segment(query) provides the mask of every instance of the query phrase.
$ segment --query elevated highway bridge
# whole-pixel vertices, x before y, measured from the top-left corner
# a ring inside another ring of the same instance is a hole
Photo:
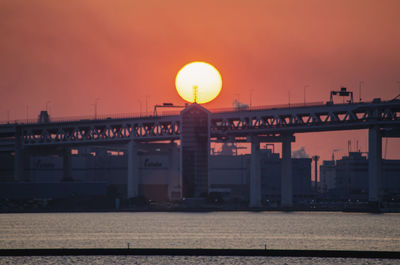
[[[252,156],[250,184],[250,206],[259,207],[261,202],[260,185],[260,175],[257,170],[257,155],[260,142],[282,142],[282,181],[281,202],[283,206],[292,206],[291,161],[291,143],[296,133],[365,129],[369,129],[369,201],[378,201],[380,197],[379,190],[379,181],[381,177],[382,137],[400,137],[400,100],[383,101],[376,99],[371,102],[336,104],[328,103],[297,105],[278,107],[263,107],[229,110],[218,110],[209,112],[209,138],[214,141],[247,141],[252,143]],[[182,132],[182,119],[180,115],[93,119],[23,123],[0,124],[0,152],[15,152],[15,179],[21,179],[21,161],[24,150],[33,149],[69,148],[76,145],[128,144],[128,196],[133,197],[137,195],[137,189],[134,178],[134,164],[129,162],[133,156],[135,143],[142,142],[181,140]],[[68,161],[68,154],[64,160]]]

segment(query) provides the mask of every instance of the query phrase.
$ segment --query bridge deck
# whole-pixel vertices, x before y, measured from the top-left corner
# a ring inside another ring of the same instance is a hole
[[[376,125],[389,131],[393,130],[398,131],[400,127],[400,100],[378,101],[367,103],[335,104],[315,104],[282,106],[278,107],[274,106],[268,108],[260,107],[230,110],[223,109],[211,111],[210,126],[211,137],[230,137],[254,135],[265,135],[287,133],[296,133],[341,130],[366,129]],[[17,138],[22,139],[22,145],[27,146],[70,144],[84,144],[126,142],[130,140],[145,141],[176,140],[180,138],[180,115],[166,115],[164,116],[130,117],[105,117],[101,119],[58,120],[47,123],[17,123],[0,125],[0,148],[10,148]]]

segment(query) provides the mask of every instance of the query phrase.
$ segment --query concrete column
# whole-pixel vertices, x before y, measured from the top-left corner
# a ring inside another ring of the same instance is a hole
[[[139,194],[139,158],[137,154],[137,147],[134,141],[132,139],[127,145],[128,152],[127,153],[127,161],[128,167],[127,174],[128,172],[127,181],[127,198],[133,198],[138,196]]]
[[[172,194],[173,193],[177,193],[178,191],[181,195],[180,185],[180,171],[178,171],[180,160],[179,162],[180,155],[177,148],[176,143],[172,142],[171,141],[169,150],[170,154],[169,157],[169,161],[168,190],[168,196],[169,200],[175,199],[179,199],[182,197],[180,196],[179,198],[175,196],[173,199]]]
[[[23,156],[23,152],[22,148],[18,148],[18,146],[15,150],[14,159],[14,180],[18,181],[22,181],[24,178],[24,165]]]
[[[255,138],[252,138],[251,146],[250,179],[250,184],[249,182],[250,190],[250,200],[249,207],[253,207],[255,208],[260,207],[262,206],[261,201],[261,171],[259,157],[259,140]]]
[[[180,139],[179,154],[178,153],[179,157],[179,182],[180,196],[183,200],[184,196],[183,179],[183,156],[182,139],[182,135]]]
[[[293,201],[292,178],[292,171],[291,148],[291,144],[292,134],[282,135],[282,153],[281,176],[281,207],[290,207],[293,205]]]
[[[63,151],[63,181],[71,181],[73,180],[72,175],[72,163],[71,148],[67,147],[65,147]]]
[[[16,132],[15,152],[14,157],[14,179],[18,181],[22,181],[24,178],[24,157],[23,153],[22,140],[21,129],[17,127]]]
[[[379,127],[375,126],[375,127],[369,129],[369,140],[368,138],[369,146],[368,160],[369,190],[369,202],[378,202],[380,199],[380,195],[379,193],[380,189],[381,175],[382,153],[382,137],[380,132]]]

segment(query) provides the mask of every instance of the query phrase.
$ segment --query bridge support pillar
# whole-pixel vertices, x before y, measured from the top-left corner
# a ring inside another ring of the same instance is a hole
[[[259,153],[260,148],[260,144],[259,140],[255,137],[251,139],[251,158],[250,167],[251,165],[250,172],[250,191],[249,189],[250,200],[249,207],[257,208],[262,206],[261,201],[261,173]]]
[[[72,163],[71,148],[69,147],[65,147],[63,151],[63,181],[71,181],[73,180],[72,175]]]
[[[24,180],[24,157],[22,143],[21,129],[17,127],[16,136],[15,148],[14,159],[14,179],[18,181],[20,181]]]
[[[175,169],[180,168],[180,163],[181,159],[180,154],[178,151],[177,145],[172,141],[171,140],[170,147],[169,165],[170,171],[169,169],[168,184],[168,197],[170,201],[180,199],[182,198],[181,181],[181,171],[180,169],[178,173]]]
[[[139,194],[139,174],[138,170],[139,166],[139,159],[137,153],[137,146],[133,140],[130,140],[127,146],[127,161],[128,167],[127,174],[128,172],[127,181],[127,198],[133,198],[138,196]]]
[[[18,146],[15,150],[14,159],[14,180],[19,181],[20,181],[24,180],[24,157],[22,148],[18,148]]]
[[[291,150],[291,146],[292,134],[286,134],[282,136],[282,153],[281,176],[281,207],[290,207],[293,205],[293,201],[292,178],[292,169]]]
[[[369,145],[368,154],[368,164],[369,186],[369,202],[376,203],[380,201],[380,190],[382,158],[382,136],[378,126],[369,129],[369,137],[368,141]]]

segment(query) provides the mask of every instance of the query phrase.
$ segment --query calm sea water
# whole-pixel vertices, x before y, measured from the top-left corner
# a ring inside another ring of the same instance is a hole
[[[129,244],[131,248],[245,248],[264,249],[265,245],[271,249],[329,249],[352,250],[383,250],[400,251],[400,214],[378,214],[326,212],[211,212],[209,213],[51,213],[29,214],[0,214],[0,248],[124,248]],[[353,259],[328,259],[237,257],[42,257],[8,257],[0,259],[0,263],[15,263],[24,264],[29,263],[72,264],[80,263],[113,264],[169,264],[180,263],[189,264],[200,263],[237,264],[241,263],[298,264],[335,264],[339,263],[346,264],[353,263]],[[355,259],[353,264],[363,264],[362,260]],[[382,262],[378,260],[368,260],[367,263]],[[394,264],[392,260],[386,264]]]

